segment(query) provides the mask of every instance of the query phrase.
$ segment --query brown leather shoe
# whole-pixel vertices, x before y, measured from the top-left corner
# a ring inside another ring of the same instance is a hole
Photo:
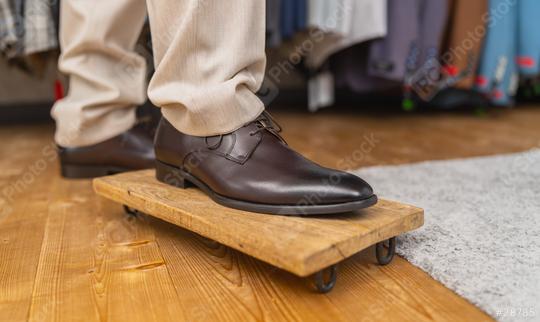
[[[373,205],[378,201],[372,189],[365,181],[351,174],[322,167],[303,157],[288,146],[277,132],[281,130],[266,111],[256,120],[229,134],[210,137],[198,137],[182,134],[163,118],[159,124],[155,139],[157,180],[182,188],[194,185],[201,189],[216,202],[228,207],[255,212],[288,215],[307,215],[341,213],[368,207]]]
[[[106,141],[92,146],[73,148],[69,148],[59,147],[58,151],[59,155],[62,176],[68,178],[90,178],[134,170],[153,168],[155,163],[155,158],[152,139],[141,127],[134,127],[134,128]]]

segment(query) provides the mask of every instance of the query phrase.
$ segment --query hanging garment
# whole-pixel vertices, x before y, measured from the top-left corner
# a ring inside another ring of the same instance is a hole
[[[377,38],[386,36],[387,32],[387,0],[337,0],[333,1],[323,0],[309,0],[308,5],[308,26],[319,29],[324,32],[324,38],[313,40],[313,47],[308,56],[306,62],[307,66],[314,70],[319,68],[333,54],[341,50],[366,41]]]
[[[327,33],[342,35],[347,35],[350,29],[351,23],[353,16],[354,0],[336,0],[332,1],[322,0],[308,0],[308,25],[319,29]]]
[[[518,21],[518,5],[508,5],[507,0],[489,0],[489,18],[487,32],[483,51],[476,81],[476,89],[479,91],[488,95],[492,103],[496,105],[511,105],[518,85],[518,80],[516,58],[518,45],[517,41]]]
[[[444,37],[444,32],[448,19],[448,0],[422,0],[420,7],[419,37],[416,43],[418,51],[416,61],[414,57],[409,57],[414,68],[410,70],[405,79],[405,100],[411,99],[409,94],[412,90],[422,101],[430,101],[445,85],[441,80],[440,50]]]
[[[59,28],[59,20],[60,10],[60,0],[55,0],[57,1],[49,1],[51,12],[51,16],[53,20],[54,24],[54,27],[56,31],[57,41],[59,42],[58,38]]]
[[[340,51],[330,57],[323,70],[309,79],[308,86],[308,107],[309,111],[314,112],[322,108],[333,105],[335,100],[334,95],[334,88],[343,89],[347,89],[359,94],[364,94],[372,92],[377,92],[400,89],[402,83],[368,75],[367,70],[367,58],[369,54],[369,43],[362,43],[350,47]]]
[[[280,21],[282,0],[266,0],[266,31],[267,47],[271,48],[276,47],[280,45],[282,41],[281,34]]]
[[[50,5],[51,1],[47,0],[25,0],[24,9],[24,54],[29,55],[40,52],[44,52],[58,47],[58,41],[57,32]]]
[[[292,37],[297,32],[305,29],[307,24],[306,20],[307,10],[307,0],[288,0],[286,1],[282,1],[281,6],[281,14],[280,21],[281,35],[284,39],[288,39]]]
[[[402,82],[405,78],[407,57],[412,53],[413,46],[419,35],[419,9],[420,0],[388,0],[388,35],[384,38],[372,42],[369,51],[369,61],[367,70],[369,75],[383,78],[395,81]]]
[[[475,73],[481,56],[481,52],[484,41],[485,31],[485,23],[484,18],[488,11],[488,0],[451,0],[450,19],[448,24],[447,37],[444,51],[441,59],[447,73],[452,77],[458,77],[452,87],[464,89],[472,89],[474,85]]]
[[[538,16],[540,13],[540,1],[536,0],[520,0],[518,5],[519,9],[518,30],[518,40],[519,42],[517,62],[519,66],[519,70],[521,74],[529,78],[540,75],[540,66],[539,62],[540,58],[540,37],[539,33],[540,29],[540,20]]]
[[[23,12],[23,0],[0,0],[0,53],[9,58],[14,57],[23,52],[24,21],[23,20],[24,17]]]
[[[370,92],[384,91],[386,90],[400,88],[402,82],[397,82],[374,76],[369,76],[367,72],[368,66],[367,67],[370,46],[366,43],[353,46],[337,53],[330,58],[331,71],[334,76],[336,88],[346,88],[357,93],[362,94]]]
[[[57,24],[54,15],[57,9],[57,4],[55,1],[43,0],[0,0],[0,52],[9,58],[28,56],[37,53],[45,52],[58,47]]]
[[[448,7],[447,0],[389,0],[389,26],[388,36],[382,39],[374,41],[371,46],[369,55],[368,74],[390,80],[403,82],[407,73],[412,74],[438,57],[439,49],[447,19],[447,11]]]
[[[308,0],[308,26],[324,32],[322,39],[313,39],[312,48],[306,58],[306,66],[312,70],[319,70],[332,55],[355,45],[375,38],[384,37],[387,33],[387,0],[337,0],[333,1],[321,0]],[[334,78],[329,70],[325,70],[308,79],[308,104],[310,112],[332,105],[334,101]]]
[[[420,5],[419,38],[417,42],[420,52],[420,65],[433,59],[438,59],[442,42],[444,37],[444,33],[448,19],[448,0],[423,0]]]

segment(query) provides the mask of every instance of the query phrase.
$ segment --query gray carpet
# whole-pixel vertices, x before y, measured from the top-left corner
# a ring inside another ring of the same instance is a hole
[[[354,171],[372,184],[379,196],[412,204],[425,209],[425,227],[398,238],[398,253],[412,263],[498,320],[505,321],[540,321],[540,150],[532,150],[524,153],[458,160],[424,162],[410,165],[365,168]]]

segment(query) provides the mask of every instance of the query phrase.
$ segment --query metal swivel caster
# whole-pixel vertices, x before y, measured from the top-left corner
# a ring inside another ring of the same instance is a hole
[[[388,249],[386,255],[384,255],[385,251],[385,242],[387,241],[380,242],[376,244],[376,255],[378,263],[383,266],[389,264],[393,259],[395,254],[396,244],[396,239],[397,238],[393,237],[389,239],[388,240]]]
[[[330,292],[334,287],[336,283],[337,275],[337,265],[333,265],[320,271],[315,274],[315,285],[319,293],[323,293],[322,294]]]
[[[129,215],[132,216],[137,217],[139,215],[139,211],[135,209],[131,208],[126,205],[123,205],[124,212]]]

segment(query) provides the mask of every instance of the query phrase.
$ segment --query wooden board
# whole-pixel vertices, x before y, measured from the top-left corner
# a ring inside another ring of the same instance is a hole
[[[423,226],[423,209],[391,201],[382,200],[374,207],[352,213],[327,216],[307,217],[294,217],[259,214],[232,209],[216,204],[197,188],[179,189],[159,182],[155,179],[153,170],[143,170],[95,179],[93,183],[94,190],[100,195],[182,227],[300,276],[307,276],[339,262],[376,243]]]

